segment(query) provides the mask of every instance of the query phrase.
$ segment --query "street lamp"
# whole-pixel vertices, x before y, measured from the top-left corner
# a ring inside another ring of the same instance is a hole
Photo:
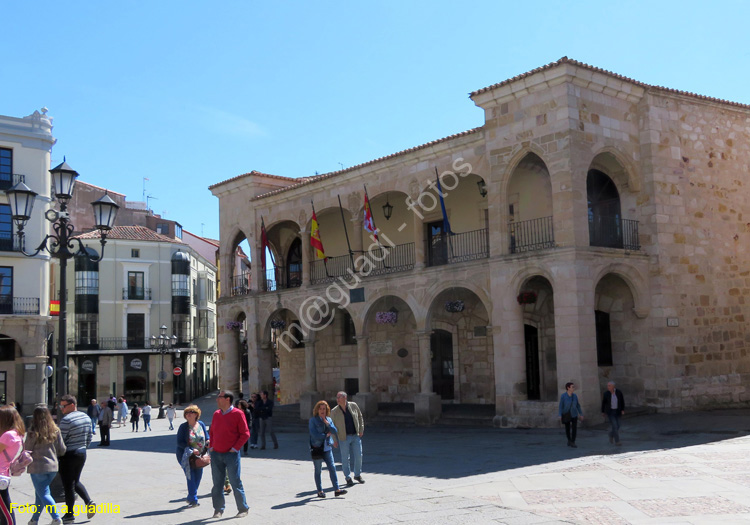
[[[81,240],[72,237],[74,226],[70,221],[70,216],[67,210],[68,203],[72,197],[75,181],[79,174],[64,162],[50,170],[52,178],[54,194],[60,204],[60,211],[50,208],[45,214],[46,219],[50,222],[55,233],[47,235],[33,253],[27,253],[24,248],[24,227],[31,217],[34,201],[38,194],[32,190],[21,181],[6,191],[11,209],[11,217],[16,224],[20,250],[24,256],[34,257],[44,250],[60,261],[60,303],[58,335],[58,390],[61,396],[68,393],[68,372],[66,340],[66,298],[67,292],[66,273],[67,261],[74,256],[83,256],[94,262],[100,261],[103,256],[107,233],[113,228],[119,206],[106,194],[92,204],[95,218],[95,226],[101,232],[101,254],[98,258],[89,256]]]
[[[164,383],[168,375],[164,368],[164,358],[165,354],[169,353],[170,348],[176,345],[178,336],[174,335],[170,337],[166,335],[167,331],[166,325],[162,325],[160,328],[160,334],[158,337],[154,335],[151,336],[151,346],[156,349],[161,355],[161,370],[158,376],[160,381],[161,391],[159,394],[159,401],[161,401],[163,397],[163,393]],[[177,350],[178,354],[179,357],[179,350]]]

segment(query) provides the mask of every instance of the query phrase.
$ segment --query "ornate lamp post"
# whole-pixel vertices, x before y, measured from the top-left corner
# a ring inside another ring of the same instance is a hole
[[[21,182],[6,191],[11,209],[12,218],[16,224],[19,243],[23,256],[34,257],[44,250],[60,261],[60,304],[58,336],[58,393],[63,396],[68,393],[68,372],[66,338],[66,298],[67,292],[66,273],[67,261],[77,255],[87,257],[95,263],[102,259],[106,242],[106,235],[113,227],[119,206],[105,193],[100,199],[92,203],[95,217],[95,227],[101,231],[101,256],[94,258],[89,255],[80,239],[72,238],[74,228],[67,210],[68,203],[72,197],[75,183],[78,173],[64,162],[51,170],[54,194],[60,205],[60,211],[50,208],[45,214],[46,219],[52,223],[53,234],[48,234],[33,253],[27,253],[24,248],[24,227],[31,217],[34,201],[38,194]]]
[[[164,383],[168,375],[164,368],[164,357],[177,342],[177,336],[175,335],[170,337],[166,335],[167,331],[166,325],[162,325],[160,328],[160,334],[158,337],[154,335],[151,336],[151,346],[156,349],[161,355],[161,370],[158,376],[160,381],[160,387],[161,391],[158,393],[159,401],[162,401],[163,395]],[[179,358],[179,348],[176,352]]]

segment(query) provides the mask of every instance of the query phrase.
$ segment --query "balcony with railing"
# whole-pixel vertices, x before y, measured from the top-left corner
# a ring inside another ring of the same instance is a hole
[[[551,248],[555,247],[553,225],[553,218],[551,216],[523,221],[513,222],[509,223],[510,241],[509,250],[511,254],[520,253]]]
[[[589,226],[590,246],[607,247],[635,251],[640,250],[639,236],[638,231],[638,221],[634,220],[621,219],[620,217],[614,217],[589,214]]]
[[[151,300],[151,288],[135,287],[125,287],[123,289],[122,300]]]
[[[242,273],[244,274],[236,275],[231,277],[231,283],[230,292],[231,296],[235,296],[246,295],[250,293],[250,274],[246,273]]]
[[[0,232],[0,251],[10,252],[13,251],[18,252],[25,248],[25,239],[19,240],[18,236],[10,232]]]
[[[284,289],[299,288],[302,284],[301,264],[292,264],[287,272],[287,266],[276,266],[266,269],[265,279],[262,285],[262,291],[270,292]]]
[[[365,276],[373,276],[406,271],[413,269],[415,262],[415,247],[414,243],[408,243],[392,246],[382,246],[361,253],[367,261],[358,270]],[[355,265],[357,257],[355,257]]]
[[[150,338],[106,337],[102,338],[80,338],[76,341],[68,340],[68,347],[75,350],[119,350],[134,349],[143,350],[151,352],[158,352],[158,345],[153,347]],[[194,339],[180,339],[170,348],[190,348],[194,347]]]
[[[40,298],[35,298],[13,297],[12,296],[2,295],[0,298],[0,315],[40,315]]]
[[[318,284],[322,283],[333,282],[336,278],[341,277],[349,276],[351,271],[353,271],[352,264],[352,257],[349,255],[343,255],[339,256],[329,257],[325,259],[312,261],[310,264],[310,272],[311,284]]]
[[[428,266],[437,266],[481,259],[489,257],[489,241],[488,232],[486,228],[467,232],[450,234],[442,233],[431,236],[427,243]]]
[[[20,182],[25,182],[25,175],[19,174],[0,173],[0,191],[4,191],[10,188],[16,184]]]

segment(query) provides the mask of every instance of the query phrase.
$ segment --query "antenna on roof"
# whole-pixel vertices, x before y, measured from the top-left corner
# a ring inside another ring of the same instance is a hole
[[[339,162],[338,163],[340,166],[342,171],[344,168],[344,167],[343,163]]]
[[[157,200],[159,199],[150,195],[149,194],[146,198],[147,210],[150,209],[149,205],[149,201],[152,200]]]

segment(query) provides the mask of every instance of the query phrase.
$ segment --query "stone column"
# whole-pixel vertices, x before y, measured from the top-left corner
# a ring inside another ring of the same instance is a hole
[[[557,269],[556,273],[559,277],[555,291],[555,333],[558,391],[563,391],[566,382],[571,381],[577,385],[576,392],[583,409],[583,413],[588,415],[585,424],[599,422],[601,395],[599,382],[596,346],[596,332],[594,311],[595,299],[594,284],[589,277],[591,269],[584,265],[571,262],[568,266]]]
[[[303,391],[300,395],[300,418],[304,420],[308,420],[315,404],[320,398],[320,394],[317,390],[317,380],[316,359],[314,331],[307,335],[310,338],[304,340],[305,350],[305,377]]]
[[[370,392],[369,350],[369,338],[366,336],[356,336],[357,343],[359,387],[359,392],[355,395],[353,399],[358,405],[366,416],[374,416],[377,412],[377,401],[375,395]]]
[[[430,342],[432,330],[416,332],[418,340],[419,354],[420,393],[415,396],[415,420],[418,425],[429,425],[433,424],[440,418],[441,412],[441,398],[433,390],[432,366]]]
[[[422,219],[419,214],[413,213],[414,242],[415,244],[415,269],[425,268],[426,264],[425,235],[425,227]]]
[[[310,232],[302,230],[300,231],[302,247],[301,245],[302,257],[302,283],[301,287],[307,287],[310,283],[310,263],[311,259],[310,246]]]
[[[525,398],[526,372],[525,349],[523,318],[523,307],[516,302],[515,296],[506,292],[492,294],[498,298],[493,309],[492,330],[492,339],[494,350],[495,384],[495,395],[496,415],[493,421],[494,425],[500,427],[515,427],[519,424],[516,406],[516,402]],[[497,282],[497,289],[509,290],[509,283],[503,282]],[[496,288],[493,281],[492,290]]]

